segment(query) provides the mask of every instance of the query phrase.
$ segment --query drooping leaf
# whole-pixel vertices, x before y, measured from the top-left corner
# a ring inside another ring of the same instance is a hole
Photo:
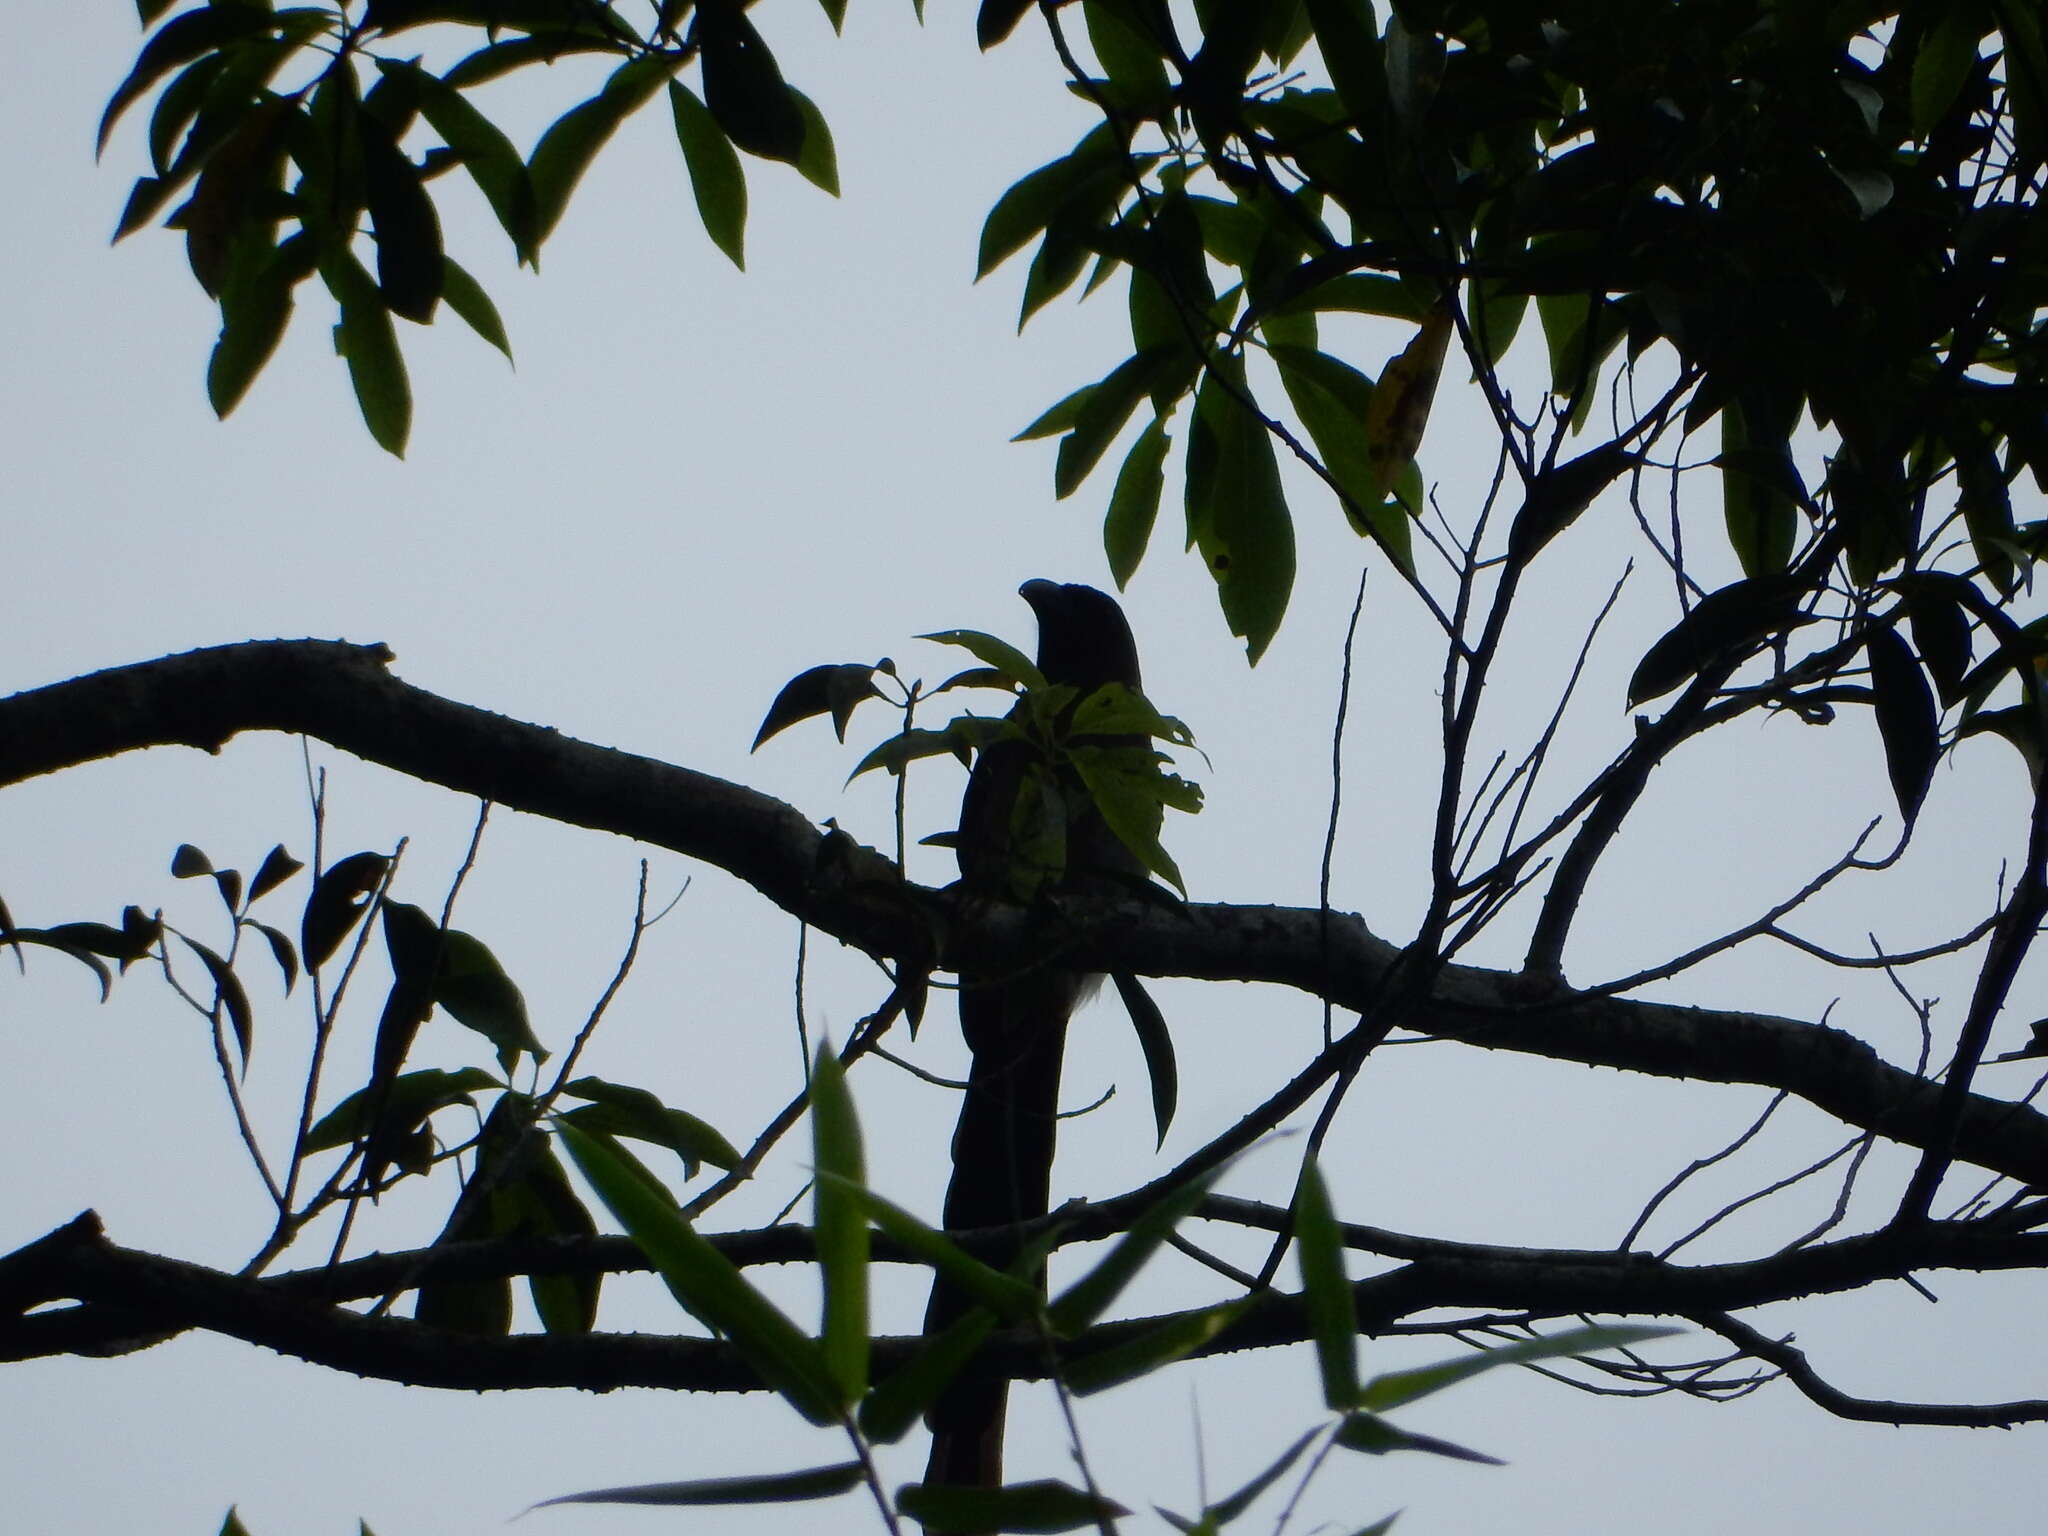
[[[681,66],[679,57],[656,53],[628,60],[611,74],[598,94],[565,112],[540,137],[526,165],[535,205],[535,246],[545,240],[559,222],[582,175],[625,118],[641,107]]]
[[[1422,441],[1454,326],[1449,310],[1440,306],[1427,317],[1403,351],[1387,365],[1373,389],[1364,424],[1365,450],[1378,492],[1367,505],[1381,501],[1400,469],[1414,459]]]
[[[766,740],[802,720],[829,714],[833,721],[836,737],[842,745],[853,709],[868,698],[884,697],[874,681],[877,666],[849,663],[845,664],[823,664],[804,670],[781,688],[765,716],[750,750],[757,750]]]
[[[1173,365],[1184,348],[1158,347],[1140,353],[1126,360],[1096,385],[1077,414],[1072,427],[1060,446],[1054,480],[1055,497],[1063,500],[1083,482],[1139,404],[1151,392],[1154,381],[1162,370]]]
[[[1864,641],[1870,668],[1875,718],[1885,753],[1888,775],[1905,824],[1912,825],[1928,789],[1941,750],[1938,713],[1932,691],[1917,659],[1893,627],[1873,628]]]
[[[1233,634],[1244,638],[1253,664],[1262,656],[1284,616],[1295,573],[1294,533],[1271,441],[1262,422],[1213,371],[1200,387],[1190,434],[1185,482],[1189,533],[1217,586],[1221,608]]]
[[[527,168],[508,137],[476,108],[451,76],[441,79],[407,61],[378,60],[378,67],[389,78],[402,73],[409,81],[421,114],[459,159],[485,197],[522,264],[534,264],[540,234],[536,199]]]
[[[786,88],[802,116],[804,127],[802,147],[794,163],[799,175],[833,198],[841,195],[836,148],[822,113],[805,94],[792,86]]]
[[[183,942],[198,956],[215,985],[217,1005],[226,1014],[239,1052],[242,1069],[246,1072],[253,1041],[253,1011],[240,981],[227,961],[212,949],[190,938],[183,938]]]
[[[550,1055],[532,1031],[522,993],[489,947],[468,933],[450,929],[442,931],[432,997],[457,1022],[491,1040],[508,1072],[519,1054],[531,1055],[538,1065]]]
[[[747,211],[747,192],[742,164],[729,139],[700,99],[679,81],[670,80],[667,85],[675,131],[685,162],[698,212],[707,234],[738,268],[744,269],[744,233]]]
[[[1164,463],[1170,444],[1163,418],[1155,417],[1143,430],[1126,455],[1114,486],[1104,521],[1103,537],[1105,552],[1112,575],[1120,591],[1127,586],[1142,559],[1155,523],[1164,486]]]
[[[784,79],[773,55],[736,0],[699,0],[695,34],[700,50],[703,94],[706,107],[735,146],[759,157],[798,164],[804,152],[807,128],[804,110]]]
[[[452,258],[444,254],[442,298],[453,312],[481,337],[500,351],[509,362],[513,361],[508,334],[494,303],[472,275]]]
[[[380,290],[352,253],[344,248],[323,252],[319,265],[322,278],[339,305],[340,319],[336,332],[337,345],[343,355],[365,425],[378,445],[395,457],[403,457],[410,426],[412,403],[408,378],[391,319]]]
[[[1112,978],[1139,1040],[1149,1077],[1158,1145],[1162,1147],[1177,1107],[1178,1075],[1173,1043],[1161,1009],[1136,977],[1119,972]]]

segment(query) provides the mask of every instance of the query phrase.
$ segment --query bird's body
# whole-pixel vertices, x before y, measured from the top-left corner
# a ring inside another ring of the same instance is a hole
[[[961,975],[958,1010],[972,1065],[952,1145],[953,1170],[942,1211],[949,1230],[1013,1226],[1048,1212],[1060,1079],[1067,1021],[1102,978],[1046,964],[1013,976]],[[1141,862],[1111,833],[1071,769],[1054,772],[1030,742],[1006,739],[979,755],[964,797],[957,845],[964,900],[1014,899],[1018,887],[1064,896],[1127,886],[1145,876]],[[1040,621],[1038,666],[1048,683],[1076,688],[1078,700],[1110,682],[1140,688],[1135,641],[1116,601],[1088,586],[1033,581],[1020,590]],[[926,1482],[985,1487],[999,1486],[1007,1383],[967,1378],[945,1392],[929,1414],[934,1437]],[[940,1283],[934,1287],[926,1319],[927,1334],[945,1328],[970,1305],[962,1294]],[[1062,855],[1042,886],[1026,865],[1047,846],[1050,821],[1050,843]],[[1014,1250],[989,1256],[1000,1266],[1014,1259]]]

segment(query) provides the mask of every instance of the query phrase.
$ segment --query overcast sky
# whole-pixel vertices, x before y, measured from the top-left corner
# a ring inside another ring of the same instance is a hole
[[[1087,129],[1038,36],[978,56],[965,6],[859,0],[837,42],[814,5],[764,5],[763,29],[838,136],[842,200],[754,160],[746,275],[703,236],[663,110],[635,119],[600,160],[531,275],[456,176],[438,183],[452,250],[495,296],[511,328],[517,371],[452,320],[403,331],[418,404],[407,460],[380,453],[361,426],[315,289],[269,371],[224,425],[206,407],[202,373],[217,321],[168,234],[106,243],[142,154],[140,112],[95,169],[93,125],[139,42],[131,6],[39,6],[0,61],[9,236],[0,246],[0,491],[10,614],[0,693],[205,644],[307,634],[391,645],[402,678],[448,697],[752,784],[879,845],[890,839],[885,783],[840,784],[886,723],[875,713],[842,750],[818,723],[746,751],[781,682],[814,662],[881,657],[935,682],[960,659],[911,636],[961,625],[1032,639],[1017,583],[1034,575],[1107,584],[1098,527],[1110,477],[1055,503],[1049,444],[1010,445],[1015,430],[1128,349],[1118,297],[1060,306],[1014,335],[1022,265],[971,285],[979,218],[1002,188]],[[211,1533],[235,1503],[252,1532],[471,1536],[558,1492],[836,1461],[843,1449],[767,1398],[430,1393],[350,1378],[233,1343],[192,1336],[129,1359],[40,1361],[0,1371],[0,1489],[19,1530]],[[2030,1530],[2048,1501],[2045,1431],[1901,1430],[1833,1421],[1782,1384],[1730,1405],[1597,1398],[1505,1372],[1417,1408],[1403,1422],[1510,1459],[1508,1468],[1348,1457],[1324,1473],[1295,1528],[1351,1529],[1405,1505],[1404,1531],[1553,1533]],[[744,1142],[797,1087],[792,922],[728,878],[666,853],[500,813],[457,919],[507,961],[551,1046],[571,1038],[625,945],[640,857],[664,897],[689,882],[598,1037],[590,1070],[653,1088]],[[1431,1045],[1385,1051],[1362,1079],[1329,1150],[1340,1216],[1447,1238],[1611,1246],[1669,1174],[1738,1134],[1765,1098]],[[2,1252],[92,1206],[116,1242],[234,1268],[261,1238],[268,1207],[234,1137],[199,1023],[140,969],[102,1007],[86,973],[50,956],[0,982]],[[1196,899],[1314,904],[1341,635],[1364,552],[1306,483],[1297,501],[1303,568],[1286,625],[1261,666],[1248,670],[1168,512],[1127,600],[1155,701],[1196,730],[1208,809],[1168,831]],[[1866,721],[1813,731],[1783,720],[1724,733],[1660,785],[1585,908],[1572,980],[1621,975],[1755,916],[1891,808]],[[0,801],[0,895],[24,925],[159,906],[196,937],[220,936],[208,890],[165,873],[180,841],[250,870],[275,841],[310,854],[299,745],[261,738],[220,755],[156,751],[11,789]],[[1119,1193],[1226,1126],[1313,1052],[1320,1012],[1300,995],[1240,987],[1162,986],[1186,1071],[1180,1122],[1155,1158],[1138,1057],[1112,1004],[1076,1028],[1068,1097],[1120,1093],[1063,1132],[1059,1194]],[[1438,659],[1412,605],[1383,568],[1367,583],[1334,902],[1399,941],[1420,911]],[[2044,1396],[2038,1279],[1940,1276],[1934,1306],[1906,1289],[1760,1314],[1847,1391],[1913,1401]],[[1248,1475],[1318,1416],[1308,1347],[1184,1369],[1084,1405],[1091,1460],[1126,1503],[1190,1509]],[[1813,914],[1815,935],[1844,946],[1927,943],[1981,912],[2021,824],[2018,762],[1987,741],[1938,774],[1919,853]],[[1559,546],[1487,720],[1487,750],[1518,749],[1541,724],[1590,614],[1638,548],[1619,508]],[[316,747],[330,778],[329,857],[412,838],[398,894],[436,909],[475,815],[462,799]],[[1832,1020],[1909,1063],[1918,1025],[1885,987],[1748,949],[1656,995]],[[858,1074],[876,1184],[928,1215],[937,1209],[952,1097],[873,1063]],[[1623,680],[1671,613],[1669,588],[1637,575],[1564,732],[1557,790],[1627,734]],[[635,1510],[549,1510],[525,1521],[537,1531],[870,1529],[874,1512],[851,1504],[695,1519]],[[1811,1112],[1787,1120],[1661,1222],[1662,1239],[1844,1138]],[[307,1004],[260,981],[252,1099],[282,1125],[307,1035]],[[1472,506],[1492,466],[1484,423],[1453,397],[1432,426],[1423,468],[1448,506]],[[807,982],[811,1023],[840,1037],[885,991],[867,963],[818,943]],[[1765,1253],[1826,1213],[1831,1186],[1733,1224],[1695,1256]],[[591,82],[566,66],[494,102],[522,144]],[[1042,1393],[1022,1393],[1012,1476],[1069,1475]],[[714,1225],[766,1222],[803,1183],[793,1144]],[[433,1235],[434,1201],[393,1199],[360,1245],[400,1248]],[[949,828],[959,775],[943,764],[912,780],[913,835]],[[622,1281],[605,1327],[673,1327],[657,1286]],[[1283,1200],[1294,1169],[1285,1146],[1252,1157],[1230,1187]],[[1363,323],[1327,332],[1373,373],[1405,337]],[[1214,1293],[1174,1259],[1138,1299],[1164,1308]],[[912,1054],[934,1072],[961,1067],[952,1022],[938,1009]],[[1952,1030],[1968,974],[1952,967],[1913,982]],[[364,1071],[375,1006],[355,1014],[333,1082]],[[476,1060],[472,1036],[437,1020],[419,1060]],[[1366,1344],[1368,1370],[1456,1352],[1428,1342]],[[880,1326],[912,1331],[922,1288],[891,1288]],[[795,1270],[767,1281],[806,1314],[809,1282]],[[891,1453],[890,1475],[915,1477],[921,1443]],[[1472,958],[1512,958],[1515,932]]]

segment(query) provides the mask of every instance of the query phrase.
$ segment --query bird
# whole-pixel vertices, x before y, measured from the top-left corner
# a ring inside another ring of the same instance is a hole
[[[952,1143],[952,1170],[943,1206],[943,1225],[950,1230],[1014,1226],[1048,1212],[1061,1065],[1068,1019],[1098,988],[1102,977],[1048,964],[1016,974],[960,977],[957,1011],[972,1063]],[[1031,741],[1002,738],[979,753],[965,789],[956,844],[963,900],[1016,900],[1021,889],[1048,895],[1114,894],[1146,880],[1143,864],[1106,825],[1072,768],[1054,769]],[[1135,637],[1116,599],[1085,584],[1032,580],[1018,590],[1039,621],[1037,667],[1049,685],[1072,687],[1075,704],[1106,684],[1142,687]],[[1000,1487],[1007,1381],[965,1377],[943,1392],[927,1416],[933,1435],[925,1482],[973,1487]],[[926,1335],[936,1334],[968,1310],[968,1298],[942,1281],[934,1284],[926,1315]],[[1014,1247],[983,1257],[1000,1268],[1015,1261]],[[1042,849],[1063,847],[1064,855],[1051,870]],[[1142,744],[1146,738],[1118,736],[1096,745]]]

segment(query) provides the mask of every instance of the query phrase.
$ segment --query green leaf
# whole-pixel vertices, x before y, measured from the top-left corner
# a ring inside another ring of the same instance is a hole
[[[374,111],[365,110],[353,117],[360,134],[368,210],[375,239],[378,286],[389,311],[421,324],[430,323],[442,290],[442,243],[438,215],[413,163],[399,148],[392,131]],[[402,73],[386,75],[386,81],[408,79]]]
[[[1183,356],[1185,347],[1158,347],[1128,358],[1095,386],[1077,414],[1072,428],[1060,445],[1054,479],[1056,500],[1066,498],[1083,482],[1139,404],[1150,393],[1156,376]]]
[[[423,117],[460,160],[487,201],[523,264],[535,263],[540,235],[536,197],[527,168],[508,137],[473,105],[450,78],[439,78],[407,61],[378,60],[378,66],[388,78],[400,74],[409,80]]]
[[[438,968],[434,980],[432,999],[460,1023],[491,1041],[508,1073],[519,1054],[531,1055],[538,1065],[550,1055],[532,1031],[523,996],[492,951],[471,934],[450,929],[441,933]]]
[[[1058,1481],[1046,1480],[1006,1485],[995,1489],[932,1484],[908,1484],[897,1491],[898,1509],[921,1522],[929,1533],[957,1533],[992,1531],[1035,1533],[1057,1533],[1093,1527],[1130,1514],[1123,1506]]]
[[[1036,666],[1014,647],[996,637],[980,632],[961,629],[922,634],[916,638],[965,649],[986,665],[994,668],[1020,686],[1034,690],[1046,687],[1045,679]]]
[[[563,114],[543,133],[526,165],[535,204],[535,246],[544,241],[560,221],[568,201],[588,166],[626,117],[634,112],[680,68],[681,60],[673,55],[650,54],[625,62],[612,73],[599,93]]]
[[[1173,1190],[1145,1211],[1102,1259],[1052,1301],[1046,1312],[1053,1331],[1061,1337],[1074,1337],[1091,1324],[1111,1305],[1177,1226],[1192,1211],[1230,1164],[1226,1162]]]
[[[159,176],[166,174],[171,164],[178,141],[192,125],[212,87],[228,63],[227,54],[209,53],[188,65],[164,88],[152,113],[148,134],[148,147],[151,165]]]
[[[1864,641],[1870,668],[1875,718],[1885,754],[1888,775],[1904,821],[1910,828],[1926,795],[1941,751],[1939,719],[1934,697],[1918,661],[1893,627],[1872,629]]]
[[[244,989],[229,963],[216,952],[204,945],[181,935],[182,940],[200,959],[214,982],[218,1007],[225,1011],[238,1047],[242,1068],[246,1072],[253,1040],[253,1013]]]
[[[1312,1160],[1304,1165],[1297,1189],[1294,1210],[1297,1255],[1308,1313],[1314,1336],[1325,1402],[1330,1408],[1341,1411],[1351,1408],[1360,1400],[1356,1356],[1358,1327],[1354,1300],[1344,1264],[1341,1236],[1321,1174]]]
[[[1099,386],[1091,382],[1076,389],[1050,407],[1024,429],[1012,437],[1011,442],[1030,441],[1061,434],[1072,429],[1088,400]]]
[[[674,1204],[633,1173],[607,1142],[560,1122],[559,1135],[575,1163],[608,1208],[652,1262],[682,1307],[727,1337],[773,1390],[813,1424],[838,1422],[844,1402],[820,1349],[785,1314],[748,1282],[738,1268],[695,1232]]]
[[[726,1477],[612,1488],[554,1497],[533,1505],[532,1509],[579,1503],[629,1504],[677,1507],[786,1503],[835,1497],[859,1486],[865,1476],[861,1463],[857,1461],[787,1473]]]
[[[910,1430],[982,1344],[997,1323],[994,1314],[979,1306],[970,1309],[936,1335],[927,1337],[909,1361],[871,1391],[860,1405],[858,1421],[861,1430],[873,1443],[894,1443]]]
[[[240,1521],[237,1510],[231,1506],[217,1536],[251,1536],[244,1523]],[[163,4],[157,7],[159,9],[167,7],[171,0],[163,0]],[[148,21],[149,17],[145,14],[144,21]],[[148,0],[143,1],[148,5]]]
[[[617,43],[597,35],[553,32],[541,35],[522,37],[491,43],[467,55],[442,77],[451,88],[463,90],[501,78],[514,70],[534,64],[551,65],[564,55],[595,52],[617,54]]]
[[[1318,45],[1332,82],[1352,119],[1370,133],[1380,129],[1387,100],[1387,82],[1375,20],[1369,0],[1307,0],[1307,10]]]
[[[1084,0],[1084,20],[1094,55],[1108,77],[1132,101],[1166,103],[1170,94],[1169,79],[1157,44],[1101,0]]]
[[[1743,579],[1706,596],[1684,618],[1649,648],[1633,673],[1628,690],[1628,703],[1631,708],[1668,693],[1702,670],[1747,652],[1763,641],[1813,620],[1799,612],[1801,589],[1785,578]]]
[[[1156,417],[1143,430],[1126,455],[1111,496],[1104,523],[1104,548],[1111,572],[1119,591],[1126,587],[1142,559],[1156,520],[1164,483],[1164,462],[1170,443],[1163,418]]]
[[[1400,505],[1390,503],[1368,452],[1364,424],[1374,390],[1373,380],[1351,366],[1317,349],[1276,344],[1269,347],[1290,402],[1329,472],[1348,500],[1342,509],[1354,532],[1377,539],[1404,571],[1413,571],[1410,515]]]
[[[395,1077],[386,1091],[386,1103],[393,1118],[409,1128],[418,1125],[437,1110],[458,1103],[474,1106],[474,1093],[503,1088],[504,1084],[480,1068],[470,1067],[451,1072],[440,1069],[423,1069]],[[348,1095],[309,1130],[304,1150],[309,1152],[326,1150],[350,1144],[368,1133],[370,1115],[374,1112],[373,1091],[369,1087]]]
[[[837,738],[842,745],[853,709],[866,699],[884,696],[873,680],[878,667],[865,664],[823,664],[804,670],[781,688],[764,718],[750,750],[757,750],[764,742],[793,724],[822,715],[831,714]]]
[[[802,115],[804,131],[802,147],[794,163],[799,175],[834,198],[841,194],[835,146],[823,115],[810,99],[794,87],[785,87]]]
[[[103,113],[96,136],[96,154],[103,152],[113,129],[128,107],[171,71],[238,38],[272,30],[280,18],[261,8],[209,6],[186,11],[169,20],[146,42],[130,72],[115,91]]]
[[[1190,1313],[1124,1343],[1068,1361],[1062,1374],[1072,1392],[1084,1396],[1106,1390],[1152,1373],[1210,1344],[1256,1303],[1256,1297],[1242,1297]]]
[[[892,774],[900,774],[912,762],[935,756],[960,756],[968,749],[960,734],[951,727],[945,730],[914,729],[898,733],[879,744],[862,758],[848,775],[847,783],[875,769],[885,769]]]
[[[1287,1472],[1319,1434],[1317,1429],[1302,1434],[1271,1463],[1224,1500],[1205,1508],[1205,1519],[1211,1519],[1216,1529],[1235,1521],[1275,1482]]]
[[[804,153],[807,130],[806,115],[794,92],[788,87],[770,50],[735,0],[700,1],[695,36],[699,46],[703,96],[708,109],[736,147],[761,157],[797,164]]]
[[[1980,12],[1972,4],[1935,8],[1936,22],[1922,37],[1913,61],[1909,89],[1910,120],[1914,137],[1923,141],[1946,116],[1972,73],[1978,66],[1981,40],[1985,29]]]
[[[1221,606],[1232,633],[1246,639],[1248,658],[1256,664],[1284,618],[1295,570],[1294,534],[1272,446],[1262,421],[1241,403],[1213,371],[1200,387],[1190,436],[1186,486],[1189,532],[1217,586]]]
[[[823,1293],[821,1339],[826,1365],[847,1403],[857,1402],[867,1391],[869,1343],[869,1230],[863,1205],[851,1191],[865,1184],[866,1172],[859,1124],[841,1063],[827,1044],[821,1044],[813,1064],[810,1089],[814,1167],[822,1177],[814,1178],[814,1223]]]
[[[744,233],[747,211],[747,193],[743,167],[729,139],[700,99],[679,81],[671,80],[667,85],[676,135],[685,161],[699,215],[707,234],[738,268],[744,269]]]
[[[1674,1335],[1681,1330],[1643,1325],[1587,1326],[1555,1335],[1479,1351],[1467,1356],[1424,1367],[1383,1374],[1366,1383],[1358,1394],[1357,1407],[1373,1412],[1384,1412],[1424,1398],[1471,1377],[1500,1366],[1579,1356]]]
[[[1071,203],[1093,196],[1105,177],[1122,175],[1123,160],[1113,130],[1106,123],[1089,132],[1070,153],[1022,177],[1000,196],[985,220],[979,243],[976,280],[986,276],[1050,225]]]
[[[1112,979],[1137,1034],[1150,1083],[1156,1133],[1156,1146],[1163,1146],[1177,1106],[1178,1079],[1175,1049],[1162,1012],[1137,977],[1119,972]]]
[[[1177,865],[1163,847],[1159,838],[1168,791],[1180,781],[1160,771],[1157,753],[1148,747],[1078,745],[1069,749],[1068,757],[1101,814],[1117,837],[1147,868],[1185,897],[1186,886]]]
[[[367,912],[368,898],[382,882],[390,862],[386,856],[372,852],[360,852],[343,858],[318,876],[308,898],[301,923],[300,950],[308,970],[317,969],[330,959],[348,933]]]
[[[1371,1413],[1355,1411],[1346,1415],[1334,1437],[1335,1443],[1349,1449],[1377,1455],[1399,1450],[1414,1450],[1485,1465],[1506,1465],[1501,1459],[1430,1436],[1408,1432]]]
[[[452,258],[444,255],[442,297],[450,309],[481,337],[502,352],[509,362],[513,361],[508,334],[495,305],[473,276]]]
[[[921,1261],[933,1267],[941,1278],[1006,1323],[1024,1323],[1038,1316],[1040,1299],[1036,1286],[983,1263],[957,1246],[944,1234],[874,1191],[839,1180],[876,1226]],[[831,1181],[839,1177],[828,1172],[819,1176]]]
[[[249,898],[252,903],[268,894],[305,867],[303,863],[291,856],[282,844],[275,846],[265,857],[250,885]]]
[[[412,400],[405,368],[388,310],[375,283],[350,251],[344,248],[323,252],[318,269],[341,311],[335,339],[346,363],[365,425],[379,446],[402,459],[410,427]]]
[[[209,361],[206,379],[207,399],[219,418],[225,419],[237,406],[280,342],[294,310],[292,288],[313,270],[312,242],[302,233],[271,251],[245,245],[231,264],[219,294],[223,325]]]

